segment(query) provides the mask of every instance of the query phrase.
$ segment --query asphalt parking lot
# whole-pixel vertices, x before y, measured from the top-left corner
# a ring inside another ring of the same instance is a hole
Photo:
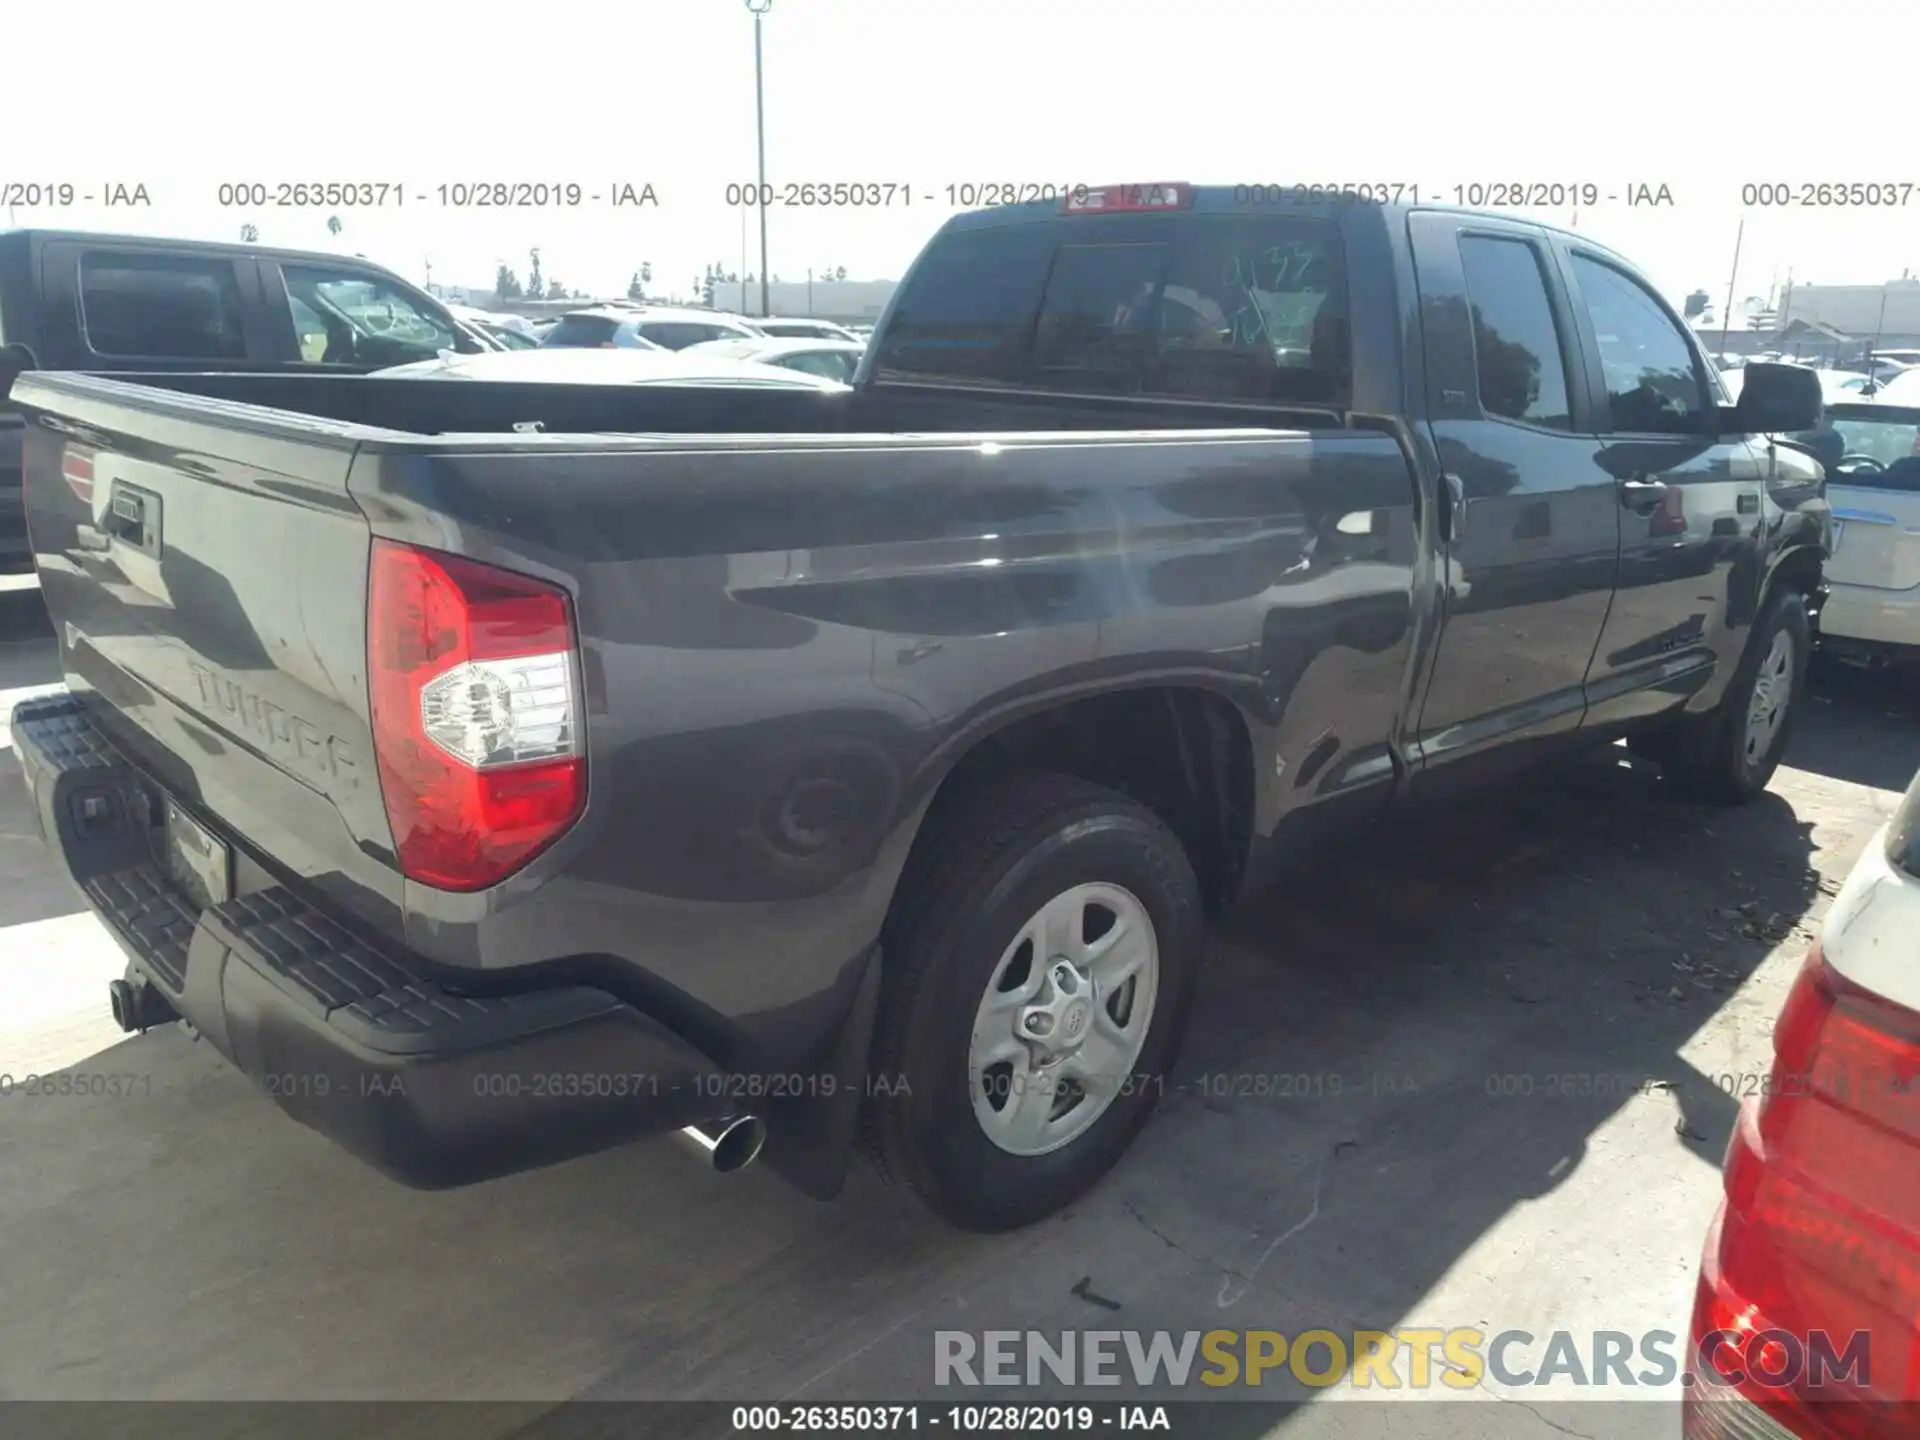
[[[129,1077],[116,1096],[0,1096],[0,1399],[280,1400],[863,1399],[933,1396],[935,1330],[1478,1327],[1683,1332],[1742,1076],[1765,1073],[1773,1013],[1831,895],[1920,762],[1920,685],[1824,668],[1771,794],[1743,812],[1710,812],[1672,802],[1652,771],[1611,758],[1396,832],[1366,853],[1257,897],[1215,932],[1177,1092],[1118,1171],[1070,1213],[1023,1233],[985,1239],[942,1230],[861,1169],[837,1204],[808,1202],[759,1169],[715,1177],[658,1141],[464,1191],[426,1195],[395,1187],[290,1120],[210,1051],[171,1028],[128,1040],[108,1020],[105,991],[122,958],[41,850],[10,753],[0,753],[0,1075],[72,1070]],[[1394,1435],[1675,1434],[1672,1405],[1676,1388],[1622,1394],[1602,1413],[1564,1384],[1529,1391],[1487,1383],[1394,1415]],[[29,595],[0,595],[0,709],[58,680],[52,643]],[[1285,1420],[1285,1435],[1382,1434],[1336,1397]],[[1480,1401],[1471,1424],[1448,1407]]]

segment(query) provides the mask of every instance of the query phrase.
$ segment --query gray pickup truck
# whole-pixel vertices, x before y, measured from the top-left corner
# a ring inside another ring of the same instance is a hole
[[[111,1001],[129,1031],[176,1019],[256,1079],[286,1111],[407,1184],[456,1185],[669,1131],[725,1169],[760,1155],[805,1193],[832,1197],[856,1148],[954,1224],[1007,1229],[1056,1211],[1119,1160],[1159,1097],[1191,1007],[1204,922],[1298,844],[1376,826],[1398,805],[1575,746],[1627,738],[1689,796],[1738,804],[1767,785],[1797,708],[1830,530],[1819,465],[1767,436],[1818,423],[1812,373],[1755,364],[1735,406],[1675,312],[1624,261],[1579,235],[1491,216],[1268,189],[1117,186],[951,219],[909,271],[849,393],[288,374],[163,375],[142,382],[36,371],[17,384],[33,550],[69,690],[16,708],[11,733],[45,837],[131,959]]]

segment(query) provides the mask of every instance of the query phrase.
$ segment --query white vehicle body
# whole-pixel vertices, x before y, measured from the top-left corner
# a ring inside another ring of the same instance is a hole
[[[698,357],[665,350],[543,348],[472,355],[450,355],[373,372],[377,377],[546,383],[702,385],[745,385],[838,392],[849,387],[818,376],[750,361],[713,356]]]
[[[767,337],[760,339],[723,340],[700,343],[680,353],[690,355],[708,355],[739,360],[749,360],[850,382],[866,346],[857,341]]]
[[[1834,551],[1825,568],[1830,592],[1820,614],[1821,635],[1876,646],[1920,647],[1920,402],[1908,407],[1887,402],[1889,387],[1870,400],[1830,404],[1820,431],[1807,437],[1824,444],[1828,499],[1834,516]]]

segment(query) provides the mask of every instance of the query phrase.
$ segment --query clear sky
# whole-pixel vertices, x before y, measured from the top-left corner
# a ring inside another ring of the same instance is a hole
[[[1920,4],[1839,7],[1677,0],[1286,4],[1271,0],[775,0],[764,22],[769,182],[872,182],[904,186],[912,201],[878,209],[772,209],[769,269],[784,281],[836,265],[858,278],[896,278],[949,209],[946,186],[974,182],[1399,182],[1451,202],[1456,184],[1591,182],[1621,200],[1579,212],[1578,227],[1640,262],[1674,299],[1702,285],[1722,304],[1743,214],[1739,294],[1764,293],[1774,280],[1871,283],[1920,269],[1920,153],[1897,79],[1920,50]],[[263,243],[360,251],[418,280],[487,285],[503,259],[524,275],[535,245],[548,275],[593,292],[621,291],[641,260],[652,262],[656,289],[687,290],[707,262],[757,270],[757,221],[728,206],[725,186],[756,178],[752,22],[741,0],[558,0],[499,8],[334,1],[296,6],[170,0],[154,6],[16,6],[6,21],[8,129],[0,148],[0,183],[70,181],[97,200],[65,211],[15,209],[14,222],[225,238],[254,223]],[[495,210],[441,207],[439,186],[495,181],[578,183],[586,195],[652,184],[658,206]],[[387,182],[406,194],[397,209],[221,207],[221,183]],[[1904,184],[1904,208],[1743,208],[1742,185],[1826,181]],[[113,181],[147,186],[150,210],[100,208]],[[1627,208],[1627,191],[1666,185],[1672,206]],[[329,212],[346,224],[337,243],[325,228]]]

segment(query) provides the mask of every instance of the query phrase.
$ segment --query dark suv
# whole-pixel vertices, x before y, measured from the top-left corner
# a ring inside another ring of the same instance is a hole
[[[360,373],[427,358],[449,349],[467,354],[498,347],[460,324],[443,304],[392,272],[362,259],[249,245],[31,229],[0,232],[0,574],[32,572],[21,501],[20,420],[3,398],[18,375],[27,369],[132,372],[334,369]]]

